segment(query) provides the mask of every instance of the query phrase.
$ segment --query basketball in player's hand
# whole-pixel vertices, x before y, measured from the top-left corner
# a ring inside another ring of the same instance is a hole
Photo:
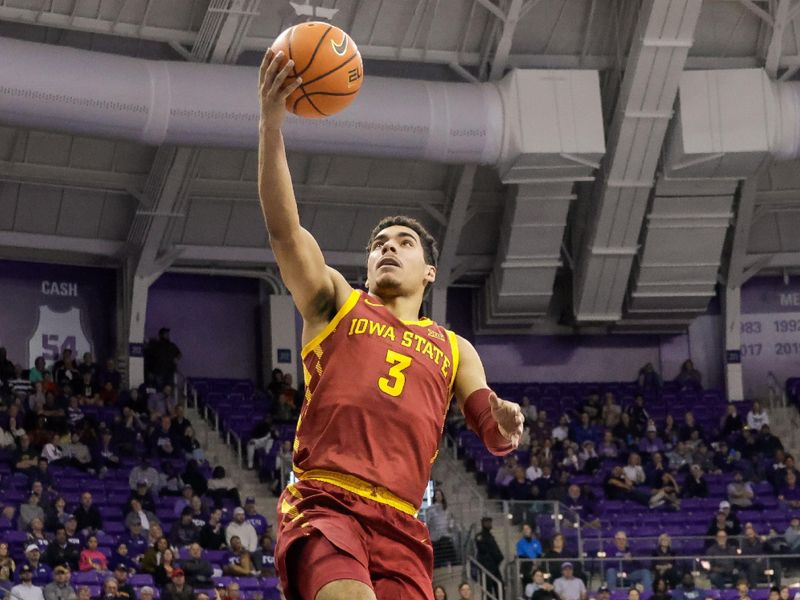
[[[355,99],[363,80],[363,67],[361,55],[352,39],[338,27],[322,22],[308,22],[293,26],[282,32],[270,48],[276,53],[283,50],[285,58],[294,60],[294,68],[286,81],[290,81],[299,76],[303,84],[287,98],[286,109],[301,117],[320,118],[332,115],[341,111]]]

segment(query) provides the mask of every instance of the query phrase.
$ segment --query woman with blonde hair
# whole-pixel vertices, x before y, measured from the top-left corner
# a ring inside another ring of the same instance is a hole
[[[652,554],[654,559],[652,563],[655,577],[656,580],[661,579],[665,580],[670,588],[674,588],[679,583],[679,575],[677,571],[677,566],[675,558],[676,554],[671,545],[671,537],[666,533],[662,533],[658,538],[657,546]]]

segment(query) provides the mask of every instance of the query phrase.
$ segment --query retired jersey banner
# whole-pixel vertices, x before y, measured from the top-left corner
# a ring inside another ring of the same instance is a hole
[[[115,329],[116,279],[114,270],[0,260],[0,293],[3,299],[3,308],[0,312],[0,346],[6,347],[9,360],[21,365],[23,369],[30,367],[37,356],[44,356],[48,365],[56,361],[64,349],[71,349],[78,362],[84,352],[92,352],[100,364],[112,355]]]

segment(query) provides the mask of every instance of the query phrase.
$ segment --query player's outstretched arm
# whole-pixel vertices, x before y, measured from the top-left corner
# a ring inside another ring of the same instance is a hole
[[[270,49],[264,57],[259,74],[259,88],[260,110],[258,179],[259,195],[272,249],[281,272],[282,279],[292,295],[296,306],[307,323],[326,322],[345,300],[351,289],[341,274],[326,265],[319,245],[310,233],[301,226],[281,130],[286,115],[285,100],[301,83],[300,78],[290,78],[293,65],[280,51],[276,56]]]
[[[524,417],[518,404],[500,399],[488,386],[483,365],[479,355],[470,342],[457,335],[460,362],[456,376],[454,390],[459,406],[466,418],[467,425],[480,436],[485,445],[493,454],[500,455],[509,453],[518,446],[523,430]]]

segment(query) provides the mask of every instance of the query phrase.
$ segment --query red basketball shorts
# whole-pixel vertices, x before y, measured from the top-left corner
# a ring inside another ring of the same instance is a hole
[[[429,600],[433,598],[432,587],[433,553],[426,526],[416,518],[390,506],[367,499],[334,485],[317,481],[300,481],[284,489],[278,504],[278,529],[275,553],[275,565],[286,600],[313,600],[320,589],[330,582],[345,579],[360,581],[372,587],[378,600]]]

